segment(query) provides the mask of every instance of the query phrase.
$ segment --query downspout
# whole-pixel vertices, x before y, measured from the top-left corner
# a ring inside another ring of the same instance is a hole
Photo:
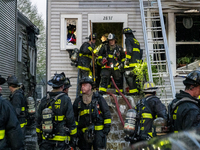
[[[48,0],[46,0],[46,84],[47,82],[47,78],[48,70]],[[47,84],[46,85],[45,94],[47,91]]]

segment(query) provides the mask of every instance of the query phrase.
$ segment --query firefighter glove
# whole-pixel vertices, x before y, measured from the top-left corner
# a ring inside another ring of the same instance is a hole
[[[110,131],[110,128],[104,128],[103,131],[103,133],[107,136]]]

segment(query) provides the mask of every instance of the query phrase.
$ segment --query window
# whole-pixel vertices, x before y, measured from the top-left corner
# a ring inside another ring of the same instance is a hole
[[[18,62],[22,62],[22,36],[20,34],[18,37]]]
[[[199,65],[200,53],[199,51],[200,47],[200,17],[199,15],[191,14],[189,15],[177,15],[176,18],[176,44],[177,68],[179,68],[179,70],[191,70],[196,69],[195,67]]]
[[[29,47],[29,51],[30,65],[30,71],[31,75],[33,75],[34,77],[35,73],[35,49],[31,47]]]
[[[61,15],[61,41],[61,50],[71,49],[78,48],[81,46],[82,38],[82,15],[63,15],[65,14]]]

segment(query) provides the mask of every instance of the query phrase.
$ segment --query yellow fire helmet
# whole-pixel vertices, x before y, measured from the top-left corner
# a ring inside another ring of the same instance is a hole
[[[143,91],[144,92],[155,92],[156,91],[158,87],[157,88],[153,82],[147,82],[144,84]]]

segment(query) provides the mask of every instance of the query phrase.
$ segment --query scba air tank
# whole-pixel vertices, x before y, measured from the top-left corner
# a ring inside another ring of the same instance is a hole
[[[29,97],[27,98],[28,110],[29,115],[30,114],[34,114],[35,112],[35,102],[33,97]]]
[[[43,121],[42,122],[42,128],[43,132],[48,133],[52,133],[53,127],[53,111],[51,109],[47,108],[45,108],[42,112],[42,117]]]
[[[127,111],[126,118],[124,126],[124,131],[125,133],[130,135],[134,134],[136,125],[136,117],[137,113],[136,110],[132,109],[130,109]]]

